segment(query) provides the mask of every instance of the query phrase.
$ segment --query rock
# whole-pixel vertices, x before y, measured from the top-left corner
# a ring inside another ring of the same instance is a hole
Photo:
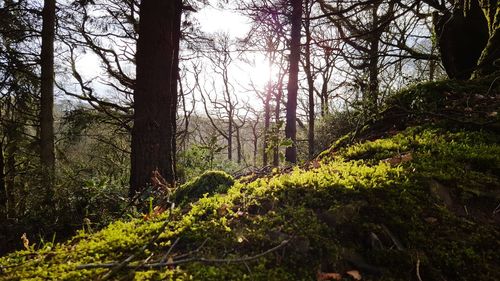
[[[442,201],[445,205],[449,209],[453,207],[454,203],[450,194],[450,193],[449,189],[437,181],[433,179],[431,179],[429,183],[430,187],[430,191],[433,196],[438,199]]]

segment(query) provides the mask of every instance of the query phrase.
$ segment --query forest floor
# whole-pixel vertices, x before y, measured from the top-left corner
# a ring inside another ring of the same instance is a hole
[[[377,120],[339,140],[315,159],[302,166],[262,175],[249,175],[235,180],[221,172],[209,172],[181,187],[175,196],[178,208],[154,208],[146,217],[115,222],[97,233],[86,227],[68,241],[60,244],[45,243],[38,245],[25,244],[26,249],[0,257],[0,280],[9,280],[271,280],[500,280],[500,261],[497,256],[500,245],[500,121],[497,111],[500,107],[500,80],[493,78],[463,82],[447,81],[421,84],[401,92],[390,98],[383,112]]]

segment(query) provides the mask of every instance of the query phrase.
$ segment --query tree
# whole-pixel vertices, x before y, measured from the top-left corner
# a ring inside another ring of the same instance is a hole
[[[42,35],[41,55],[40,59],[41,65],[41,89],[40,112],[40,141],[42,173],[42,182],[45,190],[45,200],[48,205],[52,199],[55,172],[54,135],[54,119],[53,115],[54,97],[54,51],[55,29],[56,0],[45,0],[42,12],[42,17],[43,23],[41,37]]]
[[[495,0],[479,0],[480,5],[485,16],[488,24],[488,40],[486,46],[482,52],[477,64],[478,65],[477,69],[474,74],[474,76],[482,76],[487,75],[499,69],[498,65],[498,61],[500,57],[500,4]]]
[[[463,0],[453,1],[452,5],[447,5],[444,1],[440,3],[432,0],[424,0],[424,2],[435,9],[434,18],[434,27],[438,40],[438,44],[443,64],[449,77],[463,80],[468,79],[472,76],[475,77],[487,75],[497,70],[495,62],[500,56],[500,7],[498,1],[494,0]]]
[[[180,31],[182,4],[181,0],[164,1],[160,0],[143,0],[140,5],[139,36],[136,57],[136,82],[134,94],[134,123],[132,131],[131,172],[129,196],[133,196],[148,186],[153,171],[157,170],[171,186],[175,184],[176,121],[177,101],[177,91]]]
[[[290,65],[289,70],[288,86],[287,89],[288,91],[286,109],[286,120],[285,135],[292,141],[292,145],[286,148],[285,157],[286,160],[292,163],[297,163],[297,152],[296,135],[297,131],[296,127],[297,109],[298,79],[300,52],[301,26],[302,6],[302,0],[291,0],[291,5],[292,9],[291,20],[290,51],[289,61]]]

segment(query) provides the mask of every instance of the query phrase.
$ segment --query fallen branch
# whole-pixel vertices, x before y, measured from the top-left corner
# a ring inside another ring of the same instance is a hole
[[[152,263],[140,265],[136,265],[117,263],[109,263],[97,264],[95,263],[78,265],[76,269],[80,270],[84,269],[105,268],[114,268],[121,264],[120,269],[124,268],[129,269],[147,269],[162,268],[170,266],[174,266],[187,263],[195,262],[208,263],[206,264],[215,263],[241,263],[258,259],[259,258],[284,247],[291,241],[289,240],[285,240],[276,246],[256,255],[247,257],[231,259],[212,259],[195,257],[164,262]]]

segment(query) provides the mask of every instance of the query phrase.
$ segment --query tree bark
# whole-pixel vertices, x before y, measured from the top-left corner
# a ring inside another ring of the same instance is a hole
[[[379,60],[379,50],[380,34],[373,34],[370,41],[369,62],[368,68],[369,76],[369,81],[367,96],[365,100],[366,104],[366,109],[368,113],[372,115],[377,114],[378,110],[378,100],[379,82],[378,78],[379,72],[379,68],[378,64]],[[374,13],[376,17],[376,9]]]
[[[438,39],[438,45],[441,56],[442,63],[449,78],[453,79],[466,80],[470,78],[472,73],[477,67],[481,54],[488,42],[488,23],[479,5],[478,0],[474,0],[470,1],[470,6],[465,4],[463,0],[457,2],[457,6],[454,11],[447,11],[442,17],[435,12],[433,20],[435,32]]]
[[[177,92],[180,28],[182,4],[182,0],[143,0],[140,5],[140,12],[139,35],[136,58],[136,88],[134,94],[134,126],[132,132],[131,172],[129,196],[133,196],[144,189],[150,184],[152,172],[157,170],[164,179],[171,185],[175,185],[176,122],[177,100]]]
[[[5,164],[4,155],[3,150],[4,152],[4,147],[3,142],[0,142],[0,214],[2,214],[5,210],[5,215],[6,213],[7,199],[7,193],[5,183]]]
[[[15,177],[17,173],[15,156],[18,152],[18,148],[15,141],[10,142],[14,138],[9,138],[9,134],[13,134],[11,132],[7,133],[9,142],[6,147],[6,152],[7,156],[6,161],[6,169],[7,173],[5,175],[5,185],[7,204],[7,214],[9,218],[13,218],[16,216],[15,199],[14,188],[15,190]]]
[[[272,88],[271,83],[269,83],[265,99],[264,100],[264,122],[263,143],[263,165],[264,167],[268,165],[268,154],[269,136],[269,132],[271,116],[271,108],[270,104],[272,92]]]
[[[302,5],[302,0],[291,0],[292,9],[291,22],[290,52],[289,61],[290,65],[289,72],[288,86],[287,88],[288,92],[286,110],[286,120],[285,135],[292,141],[292,145],[286,148],[285,155],[286,160],[291,163],[297,163],[297,152],[296,135],[297,131],[296,127],[297,109],[298,79],[300,52],[301,27]]]
[[[283,75],[281,75],[278,80],[275,99],[275,112],[274,110],[275,118],[275,127],[274,136],[275,140],[279,138],[280,136],[280,130],[281,126],[280,122],[281,122],[280,118],[282,98],[283,94]],[[274,143],[273,156],[273,165],[274,167],[278,167],[280,163],[280,147],[278,143]]]
[[[56,0],[45,0],[42,12],[42,17],[43,21],[42,32],[41,59],[41,90],[40,113],[40,140],[42,175],[42,182],[44,190],[45,203],[49,205],[53,198],[53,190],[55,170],[54,135],[54,119],[53,115],[54,95],[54,52],[55,30],[55,18]]]
[[[494,0],[479,0],[479,3],[488,23],[488,30],[489,38],[487,43],[478,61],[478,66],[476,71],[474,72],[473,77],[478,77],[487,75],[492,73],[500,69],[500,10],[499,3]]]
[[[314,81],[311,59],[311,47],[312,37],[310,27],[310,21],[306,20],[304,24],[304,29],[306,37],[304,57],[305,62],[304,69],[307,78],[308,88],[308,122],[308,155],[310,160],[314,155],[315,146],[314,148],[315,134],[314,130],[315,124],[315,111],[314,94],[315,96]],[[306,14],[309,18],[313,2],[308,0],[306,2]]]

